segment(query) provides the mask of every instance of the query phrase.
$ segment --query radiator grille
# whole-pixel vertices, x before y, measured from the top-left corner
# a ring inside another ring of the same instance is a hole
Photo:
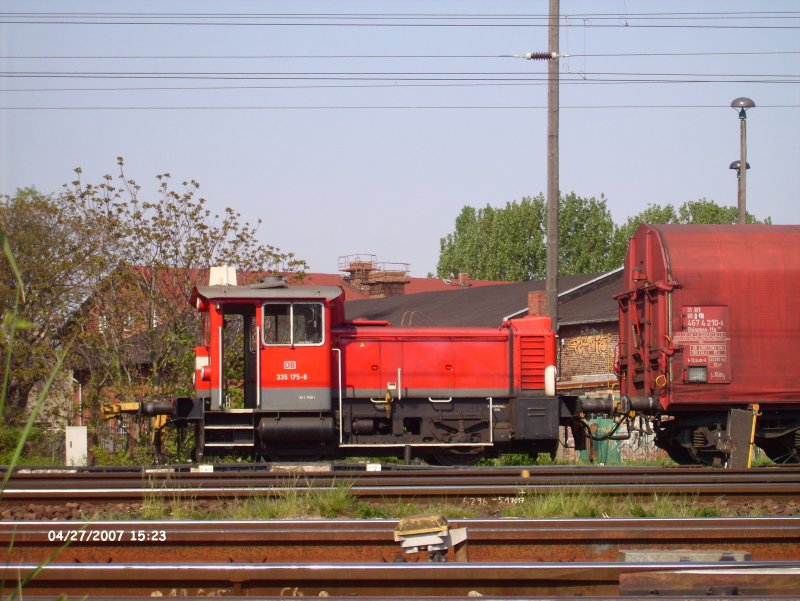
[[[544,389],[545,353],[545,341],[544,337],[522,337],[520,341],[520,351],[521,355],[520,362],[521,367],[520,380],[521,389]]]

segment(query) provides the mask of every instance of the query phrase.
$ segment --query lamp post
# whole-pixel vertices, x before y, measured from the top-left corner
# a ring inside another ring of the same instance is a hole
[[[743,97],[738,97],[731,102],[731,107],[738,111],[740,123],[740,160],[731,164],[730,168],[737,170],[738,182],[738,224],[746,224],[746,179],[747,171],[750,167],[746,160],[746,109],[756,107],[754,101],[749,98]],[[741,169],[741,165],[746,165],[745,169]],[[738,163],[737,167],[733,166]]]
[[[741,168],[741,161],[739,160],[735,160],[737,161],[734,161],[729,165],[729,169],[734,170],[735,170],[737,175],[738,180],[741,176],[740,172]],[[749,161],[746,165],[746,169],[750,169],[750,166]]]

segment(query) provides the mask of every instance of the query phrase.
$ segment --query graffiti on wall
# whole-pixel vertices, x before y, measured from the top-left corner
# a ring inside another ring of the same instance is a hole
[[[599,329],[582,328],[573,335],[565,335],[561,340],[559,369],[562,378],[598,374],[607,374],[611,372],[616,358],[618,339],[616,331],[606,331]]]
[[[567,341],[566,345],[570,352],[579,357],[585,357],[608,354],[615,344],[611,338],[611,334],[593,334],[589,336],[577,336]]]
[[[600,356],[610,356],[613,350],[616,346],[616,337],[608,333],[596,334],[576,336],[565,341],[566,350],[575,356],[583,359]]]

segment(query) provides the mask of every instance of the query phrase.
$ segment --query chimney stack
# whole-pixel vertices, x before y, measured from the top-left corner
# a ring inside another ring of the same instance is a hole
[[[547,316],[547,296],[545,291],[530,291],[528,294],[528,314],[531,316]]]

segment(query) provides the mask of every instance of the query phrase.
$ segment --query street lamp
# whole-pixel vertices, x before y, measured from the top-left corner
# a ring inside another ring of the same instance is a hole
[[[741,177],[740,171],[741,167],[741,163],[740,160],[735,160],[737,161],[733,161],[729,166],[729,169],[734,170],[735,170],[737,174],[737,178]],[[746,165],[746,169],[750,169],[751,168],[749,162]]]
[[[746,224],[746,172],[750,167],[746,160],[746,109],[756,107],[754,101],[745,97],[738,97],[731,102],[731,107],[739,111],[740,129],[740,160],[731,164],[730,168],[737,170],[738,182],[738,224]],[[741,165],[745,165],[746,169],[741,169]],[[738,163],[737,167],[733,166]]]

